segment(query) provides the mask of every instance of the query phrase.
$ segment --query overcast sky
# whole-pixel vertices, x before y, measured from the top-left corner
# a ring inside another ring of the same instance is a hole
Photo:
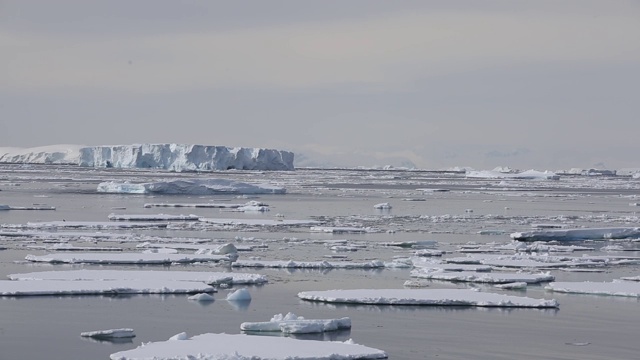
[[[640,1],[588,0],[483,1],[479,0],[406,1],[396,0],[249,1],[81,0],[1,0],[0,9],[0,146],[27,147],[66,143],[91,145],[145,143],[181,143],[274,148],[294,151],[301,165],[408,165],[436,169],[462,165],[486,170],[498,166],[555,170],[573,167],[640,168]]]

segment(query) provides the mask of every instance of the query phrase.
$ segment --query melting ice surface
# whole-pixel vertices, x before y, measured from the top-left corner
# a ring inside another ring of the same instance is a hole
[[[163,342],[149,343],[135,349],[111,354],[111,360],[136,360],[151,359],[155,360],[184,359],[215,360],[240,360],[253,359],[286,360],[290,359],[309,360],[342,360],[365,359],[383,359],[388,357],[384,351],[349,342],[328,342],[305,340],[295,340],[291,338],[224,334],[203,334],[184,340],[171,340]]]

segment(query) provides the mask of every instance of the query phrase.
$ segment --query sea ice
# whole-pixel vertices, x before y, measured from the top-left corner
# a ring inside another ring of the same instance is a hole
[[[351,328],[351,322],[350,318],[346,317],[338,319],[306,319],[290,312],[285,315],[280,314],[274,315],[270,321],[266,322],[243,322],[240,327],[242,331],[267,332],[282,332],[286,334],[318,333]]]
[[[215,300],[214,297],[206,293],[199,293],[188,297],[188,300],[191,300],[203,302],[210,302]]]
[[[26,255],[25,260],[33,262],[62,263],[78,264],[82,263],[105,264],[162,264],[181,263],[233,261],[238,257],[234,254],[220,255],[200,255],[178,254],[140,253],[82,253],[64,254],[56,253],[38,256],[36,255]]]
[[[20,281],[0,280],[0,296],[27,296],[50,295],[106,295],[129,294],[178,294],[191,293],[214,292],[214,288],[202,282],[183,281],[145,280],[122,280],[104,281],[82,280],[75,281],[55,280]]]
[[[67,228],[90,229],[123,229],[140,228],[144,229],[155,228],[166,228],[168,224],[167,222],[103,222],[81,221],[66,221],[37,222],[29,222],[25,225],[28,228],[44,229],[55,228]]]
[[[466,173],[466,177],[471,178],[478,178],[501,179],[510,179],[533,180],[559,180],[559,175],[548,171],[542,172],[534,170],[529,170],[518,173],[505,173],[494,171],[470,171]]]
[[[89,337],[97,339],[101,339],[124,338],[132,338],[136,336],[133,329],[127,328],[122,328],[120,329],[115,329],[103,330],[87,332],[82,332],[79,336],[85,337]]]
[[[391,203],[385,202],[387,203],[381,203],[374,205],[375,210],[376,209],[387,210],[392,208],[393,207],[389,204]]]
[[[108,219],[114,221],[198,221],[199,216],[195,215],[182,215],[160,214],[115,214],[113,213],[108,215]]]
[[[489,307],[519,307],[542,308],[557,308],[559,303],[555,300],[538,299],[475,291],[470,289],[355,289],[351,290],[335,290],[299,292],[298,297],[305,300],[332,303],[346,303],[380,305],[418,305],[441,306],[466,306]]]
[[[432,280],[459,282],[490,283],[494,284],[501,283],[524,282],[530,284],[553,281],[556,278],[548,273],[541,273],[537,274],[525,273],[471,272],[465,271],[457,272],[412,270],[411,275],[413,277]]]
[[[582,240],[617,239],[622,239],[640,236],[640,227],[620,227],[616,228],[590,228],[570,229],[548,230],[537,230],[525,232],[516,232],[511,234],[512,239],[520,241],[548,241],[555,240],[559,241]]]
[[[557,292],[579,294],[606,295],[612,296],[635,297],[640,297],[640,282],[624,281],[602,282],[594,282],[586,281],[584,282],[554,282],[547,285],[545,289],[550,291]]]
[[[337,233],[365,233],[369,232],[368,229],[364,228],[352,227],[338,227],[318,226],[312,226],[310,229],[311,232]]]
[[[499,284],[493,285],[497,288],[508,290],[523,290],[527,288],[528,283],[526,282],[514,282],[510,283]]]
[[[251,296],[247,288],[241,288],[243,289],[238,289],[232,292],[227,295],[226,299],[230,301],[249,301],[251,300]]]
[[[157,194],[207,195],[226,194],[283,194],[287,191],[283,188],[266,184],[250,184],[228,179],[209,179],[183,179],[177,180],[134,184],[126,182],[103,182],[98,185],[97,191],[104,193]]]
[[[325,261],[305,262],[289,260],[290,261],[278,261],[276,260],[272,261],[262,260],[258,261],[254,260],[237,260],[231,265],[234,267],[268,268],[295,268],[318,269],[364,269],[383,268],[386,266],[382,261],[374,260],[367,262],[331,262]]]
[[[13,274],[7,276],[13,280],[64,280],[68,281],[87,280],[99,281],[114,280],[129,280],[152,281],[158,280],[167,281],[197,281],[212,285],[223,284],[239,285],[240,284],[263,284],[268,282],[266,276],[258,274],[229,272],[208,272],[186,271],[141,270],[94,270],[83,269],[79,270],[48,271]]]
[[[318,224],[320,221],[308,220],[280,219],[239,219],[217,218],[200,218],[199,220],[202,222],[215,224],[222,225],[229,225],[236,226],[240,225],[255,226],[288,226],[295,225],[293,226],[307,225]]]
[[[115,360],[175,360],[179,359],[210,360],[246,360],[250,359],[261,360],[339,360],[370,359],[384,359],[388,357],[384,351],[356,344],[351,341],[344,342],[331,342],[307,340],[300,340],[284,337],[260,336],[253,336],[242,334],[202,334],[186,340],[147,343],[135,349],[111,354],[110,359]]]

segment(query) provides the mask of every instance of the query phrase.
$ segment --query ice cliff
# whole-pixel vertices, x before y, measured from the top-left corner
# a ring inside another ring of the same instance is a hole
[[[199,171],[235,169],[244,170],[293,170],[294,155],[292,152],[269,149],[195,145],[179,144],[137,144],[133,145],[99,146],[87,147],[63,145],[59,149],[53,146],[43,148],[23,149],[0,149],[0,163],[60,164],[75,164],[87,167],[145,168],[163,169],[177,171]]]

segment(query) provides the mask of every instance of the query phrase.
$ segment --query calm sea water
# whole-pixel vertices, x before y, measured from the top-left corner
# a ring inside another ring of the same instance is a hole
[[[458,307],[401,307],[315,304],[297,299],[299,291],[344,288],[401,288],[410,270],[338,270],[326,271],[257,269],[233,270],[268,275],[269,284],[249,287],[253,300],[248,304],[234,304],[224,300],[228,290],[221,290],[213,303],[203,304],[186,300],[186,296],[89,296],[0,298],[0,359],[108,359],[111,353],[133,348],[144,342],[164,340],[182,331],[195,335],[208,332],[239,333],[239,324],[246,321],[265,321],[278,313],[292,312],[307,318],[351,317],[354,326],[350,331],[302,337],[314,340],[348,340],[385,350],[394,359],[637,359],[640,352],[637,336],[640,326],[640,304],[637,298],[552,294],[545,291],[542,286],[531,286],[525,291],[505,291],[513,295],[557,299],[561,304],[558,310],[489,309]],[[285,173],[221,173],[196,175],[280,183],[288,189],[287,195],[261,195],[259,200],[269,204],[272,210],[265,214],[228,213],[213,209],[172,208],[142,208],[148,202],[245,202],[232,196],[157,196],[96,194],[95,189],[99,181],[112,180],[146,181],[154,179],[190,177],[194,174],[112,171],[40,166],[32,167],[3,166],[0,170],[0,203],[16,206],[55,205],[56,211],[1,211],[0,222],[5,228],[40,221],[107,221],[108,213],[139,214],[195,214],[205,217],[249,218],[282,215],[287,219],[327,219],[331,224],[377,226],[382,232],[366,234],[311,234],[308,227],[274,231],[248,229],[210,230],[133,230],[134,234],[182,238],[192,237],[233,241],[236,237],[264,239],[269,249],[247,253],[240,256],[258,256],[265,260],[322,260],[331,253],[324,245],[293,240],[347,239],[370,244],[366,249],[344,255],[355,261],[377,259],[387,261],[412,251],[372,246],[385,241],[438,240],[440,248],[451,249],[471,241],[478,243],[509,243],[508,233],[529,228],[531,222],[563,222],[577,226],[638,226],[633,204],[640,183],[621,178],[564,178],[557,182],[470,180],[456,174],[394,172],[303,170]],[[82,266],[28,264],[22,261],[27,253],[44,254],[48,251],[25,248],[29,245],[46,245],[42,242],[1,238],[0,275],[34,271],[76,269]],[[601,273],[552,272],[559,281],[606,281],[625,276],[640,275],[640,266],[612,267]],[[133,328],[138,336],[129,343],[96,342],[79,337],[80,332],[123,327]],[[162,267],[84,266],[101,269],[152,269],[222,271],[227,269],[202,265]],[[385,201],[394,205],[390,213],[379,213],[372,206]],[[99,246],[117,246],[134,250],[135,243],[103,243]],[[466,287],[472,285],[432,282],[431,287]],[[505,234],[484,236],[476,235],[479,230],[497,230]],[[446,188],[449,192],[424,193],[420,188]],[[579,243],[598,248],[607,243]],[[74,241],[74,245],[91,246],[96,244]],[[637,251],[624,254],[640,256]],[[426,201],[403,201],[418,198]]]

